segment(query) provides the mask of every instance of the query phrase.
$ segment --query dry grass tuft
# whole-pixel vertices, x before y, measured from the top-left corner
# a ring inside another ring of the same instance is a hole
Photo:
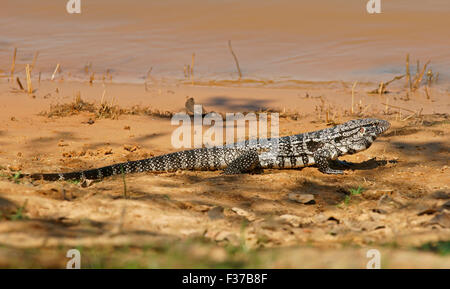
[[[157,110],[149,107],[135,106],[128,108],[122,108],[112,102],[110,103],[105,101],[98,105],[94,103],[83,101],[79,93],[72,102],[63,104],[51,105],[49,111],[41,112],[39,115],[45,116],[50,118],[59,117],[64,117],[76,115],[82,112],[92,113],[96,119],[118,119],[122,115],[145,115],[164,118],[171,118],[174,114],[174,112]]]
[[[74,101],[70,103],[60,104],[54,105],[50,105],[50,108],[48,112],[41,112],[40,115],[46,116],[50,118],[57,117],[62,117],[74,115],[78,114],[81,112],[89,112],[94,113],[96,110],[94,104],[87,102],[82,100],[80,95],[78,94]]]

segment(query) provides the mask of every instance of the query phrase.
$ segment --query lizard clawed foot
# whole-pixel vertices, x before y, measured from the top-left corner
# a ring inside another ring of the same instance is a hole
[[[344,171],[342,170],[332,169],[330,166],[330,162],[332,162],[328,156],[317,153],[314,157],[316,164],[320,172],[324,173],[325,174],[344,174]]]

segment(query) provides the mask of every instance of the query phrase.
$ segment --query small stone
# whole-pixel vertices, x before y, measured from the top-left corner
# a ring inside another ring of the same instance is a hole
[[[208,211],[208,216],[211,220],[215,220],[224,218],[224,216],[223,211],[224,213],[224,208],[220,206],[216,206]]]
[[[16,172],[21,170],[22,168],[22,166],[20,165],[9,165],[8,168],[10,171],[16,171]]]
[[[379,214],[387,214],[387,211],[383,209],[379,208],[374,208],[376,209],[372,209],[372,212]]]
[[[388,194],[388,195],[392,194],[393,190],[389,189],[384,189],[386,190],[367,190],[362,192],[362,196],[366,199],[375,200],[379,200],[383,195]]]
[[[294,227],[299,227],[302,222],[302,218],[299,217],[294,215],[286,214],[285,215],[281,215],[280,218],[281,219],[289,224]]]
[[[140,147],[136,145],[132,145],[126,144],[124,146],[124,150],[126,150],[130,152],[133,152],[138,150],[139,148],[140,150]]]
[[[185,103],[185,108],[187,113],[191,115],[194,114],[194,108],[195,102],[194,98],[190,97],[191,98],[187,97],[187,99]]]
[[[246,212],[248,211],[235,207],[233,207],[232,210],[233,211],[237,214],[244,217],[249,221],[254,221],[256,218],[255,214],[254,214],[250,212]]]
[[[314,217],[314,222],[318,223],[322,223],[327,221],[328,217],[322,213],[319,214]]]
[[[332,216],[331,216],[327,219],[327,223],[328,221],[337,222],[335,223],[340,224],[340,220]]]
[[[62,153],[62,156],[68,158],[74,157],[73,156],[73,151],[69,152],[66,152]]]
[[[433,198],[438,199],[450,199],[450,191],[440,190],[439,191],[435,191],[432,195]]]
[[[450,228],[450,213],[449,213],[446,211],[434,216],[429,222],[430,225],[438,224],[444,228]]]
[[[84,187],[88,187],[91,186],[94,182],[94,180],[86,179],[84,179],[80,184],[80,186],[86,188]]]
[[[104,155],[108,155],[113,154],[112,149],[113,148],[105,148],[107,149],[103,149],[103,153]]]
[[[314,195],[310,194],[305,194],[291,193],[287,195],[289,200],[304,204],[313,204],[315,203],[315,199]]]
[[[233,239],[233,234],[230,232],[225,231],[221,231],[215,236],[215,240],[218,241],[222,241],[229,240]]]
[[[422,211],[417,214],[418,216],[427,215],[431,215],[437,213],[435,212],[439,212],[435,209],[433,208],[430,208],[426,209]]]
[[[211,207],[207,205],[197,204],[192,204],[192,208],[194,211],[201,212],[205,212],[209,211]]]
[[[441,211],[446,210],[450,211],[450,201],[448,201],[444,203],[439,209]]]

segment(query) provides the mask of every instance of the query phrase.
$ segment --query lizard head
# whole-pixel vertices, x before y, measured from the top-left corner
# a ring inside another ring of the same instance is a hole
[[[340,135],[345,140],[343,145],[347,146],[348,153],[350,154],[364,150],[370,147],[377,137],[382,134],[390,127],[390,123],[384,120],[374,119],[360,119],[356,120],[352,120],[346,123],[342,124]]]

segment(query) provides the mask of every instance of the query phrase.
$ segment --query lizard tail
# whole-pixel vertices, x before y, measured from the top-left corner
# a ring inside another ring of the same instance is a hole
[[[113,170],[111,165],[107,167],[99,168],[96,169],[64,173],[47,173],[33,174],[29,175],[31,179],[40,180],[54,181],[63,180],[70,180],[93,179],[100,179],[104,177],[110,176],[115,174]]]
[[[93,169],[73,172],[63,173],[51,173],[31,174],[30,177],[37,180],[41,179],[42,180],[52,181],[65,180],[76,180],[89,179],[93,180],[100,179],[111,176],[119,174],[123,174],[148,171],[154,170],[152,166],[148,166],[154,162],[154,158],[149,158],[151,159],[146,159],[137,161],[133,161],[122,163],[112,165]]]
[[[60,173],[47,173],[37,174],[25,175],[23,176],[28,176],[33,179],[36,180],[59,181],[57,180],[77,180],[82,179],[82,174],[83,172],[79,171],[81,172]]]
[[[125,174],[150,171],[174,171],[181,168],[186,169],[193,169],[195,162],[195,154],[191,152],[179,152],[135,161],[131,161],[93,169],[74,172],[62,173],[49,173],[33,174],[29,175],[32,179],[53,181],[64,180],[100,179],[119,174]],[[190,162],[184,166],[180,164],[190,160]]]

